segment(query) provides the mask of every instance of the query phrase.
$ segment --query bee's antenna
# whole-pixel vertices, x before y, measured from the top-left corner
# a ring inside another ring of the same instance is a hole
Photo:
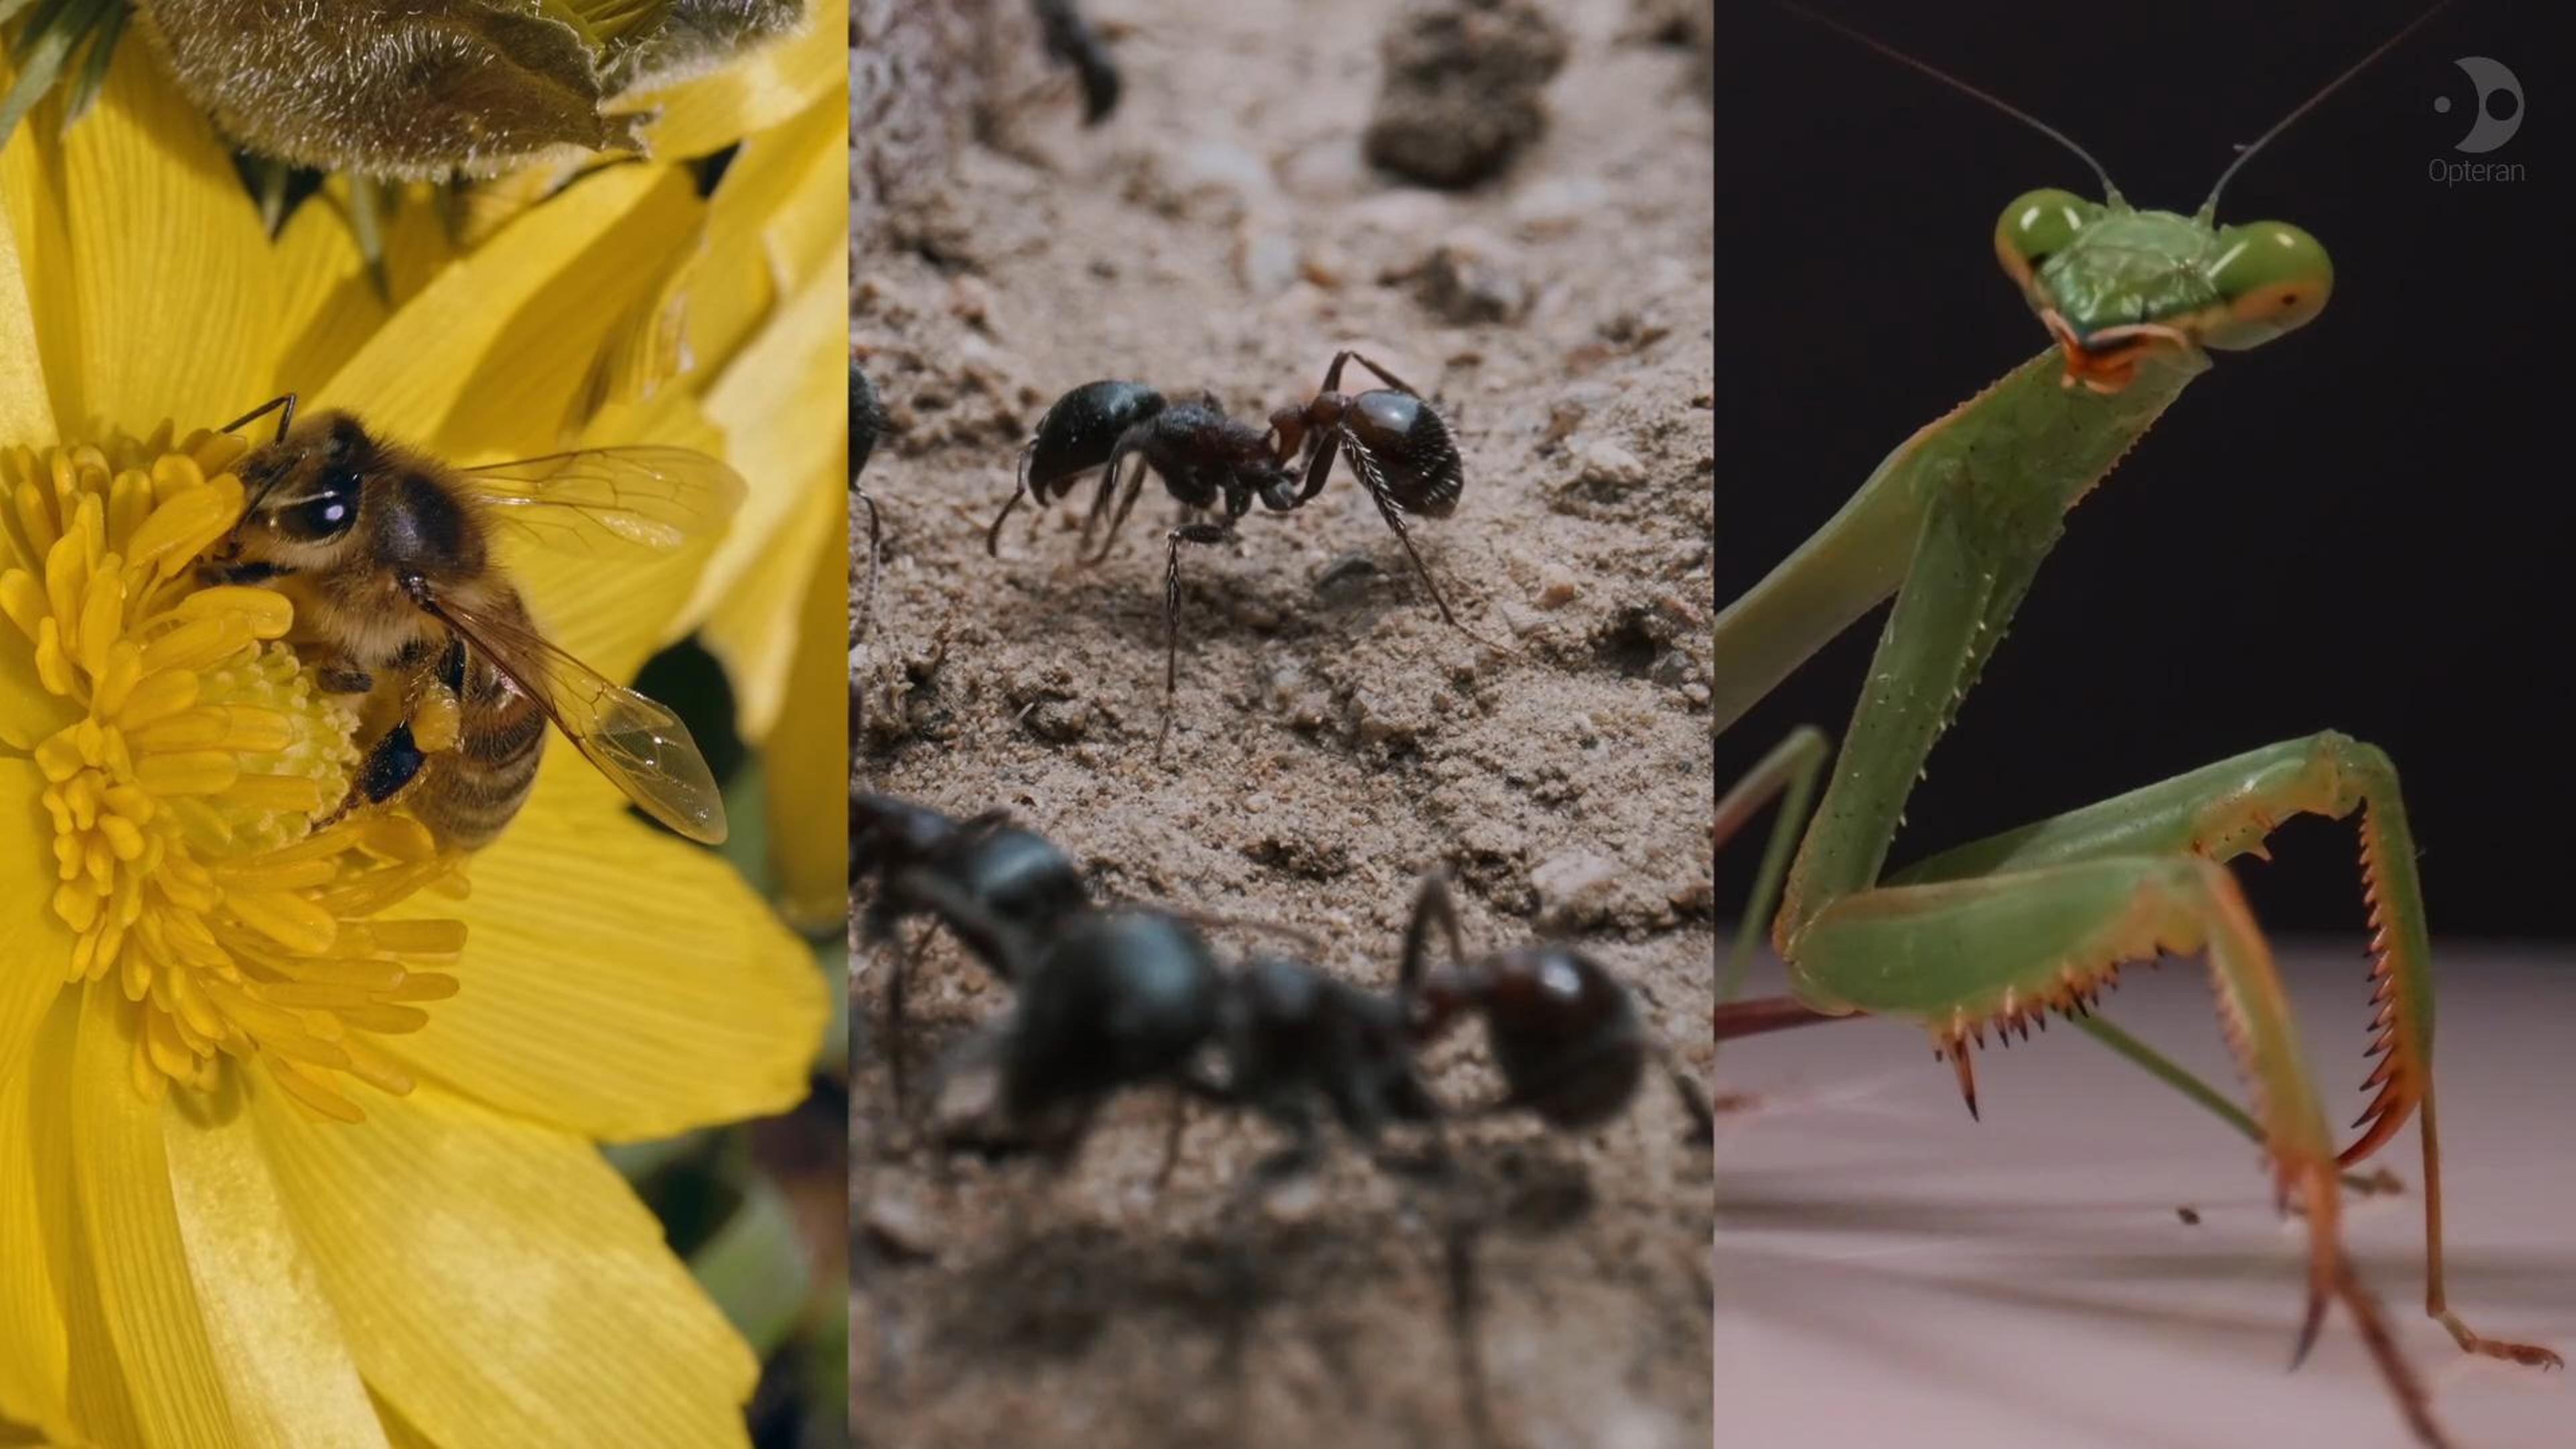
[[[288,431],[296,410],[298,395],[293,392],[288,392],[261,405],[217,430],[221,433],[233,433],[273,411],[279,412],[280,416],[274,441],[282,441]]]
[[[2073,152],[2090,167],[2101,184],[2107,204],[2124,209],[2127,204],[2103,166],[2087,151],[2061,131],[1984,90],[1873,37],[1841,21],[1789,0],[1773,0],[1779,7],[1840,34],[1876,52],[1971,97],[2027,125]]]

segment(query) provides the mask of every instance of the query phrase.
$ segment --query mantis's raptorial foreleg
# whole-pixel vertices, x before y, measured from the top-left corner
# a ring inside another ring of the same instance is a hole
[[[2296,1351],[2302,1359],[2317,1334],[2329,1297],[2342,1300],[2419,1437],[2441,1444],[2421,1383],[2388,1332],[2374,1297],[2355,1275],[2339,1247],[2340,1192],[2334,1150],[2302,1058],[2270,949],[2225,867],[2189,856],[2118,855],[1934,883],[1870,889],[1847,895],[1818,912],[1798,940],[1797,972],[1814,991],[1854,1008],[1926,1022],[1974,1107],[1967,1043],[1989,1027],[2024,1030],[2041,1011],[2080,1009],[2126,964],[2166,952],[2205,953],[2229,1042],[2254,1091],[2279,1201],[2302,1205],[2310,1244],[2309,1291]]]
[[[1898,886],[1962,881],[2128,856],[2196,857],[2220,862],[2241,854],[2265,855],[2268,836],[2279,823],[2302,813],[2341,819],[2358,813],[2362,889],[2370,918],[2375,1036],[2367,1053],[2378,1061],[2363,1087],[2378,1093],[2354,1124],[2363,1134],[2338,1155],[2342,1167],[2361,1163],[2394,1136],[2410,1114],[2420,1109],[2427,1243],[2427,1312],[2443,1323],[2463,1349],[2532,1365],[2558,1365],[2560,1357],[2544,1348],[2484,1338],[2447,1309],[2442,1263],[2439,1145],[2433,1114],[2431,1057],[2433,1014],[2429,943],[2412,838],[2394,766],[2378,748],[2332,731],[2265,747],[2094,805],[1941,853],[1889,877]]]

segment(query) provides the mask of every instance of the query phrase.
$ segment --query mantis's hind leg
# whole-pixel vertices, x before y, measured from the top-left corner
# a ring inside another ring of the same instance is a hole
[[[1764,851],[1716,999],[1721,1008],[1739,995],[1754,946],[1775,908],[1786,871],[1804,827],[1818,775],[1832,747],[1826,734],[1811,726],[1799,726],[1716,803],[1712,845],[1720,847],[1774,796],[1781,797],[1780,811]]]
[[[2376,1152],[2420,1107],[2427,1244],[2427,1313],[2441,1321],[2464,1350],[2535,1366],[2557,1367],[2561,1357],[2544,1347],[2485,1338],[2448,1310],[2443,1278],[2439,1162],[2431,1065],[2433,1006],[2428,934],[2411,834],[2394,766],[2379,748],[2338,733],[2326,732],[2265,747],[2097,804],[1942,853],[1890,877],[1894,884],[1922,884],[2126,855],[2157,853],[2225,860],[2241,854],[2264,855],[2267,836],[2284,820],[2305,812],[2339,819],[2359,813],[2361,877],[2373,935],[2375,1067],[2363,1087],[2378,1094],[2354,1125],[2367,1130],[2338,1156],[2341,1166],[2352,1167]]]
[[[2299,1358],[2315,1340],[2329,1296],[2344,1302],[2398,1404],[2423,1443],[2444,1444],[2420,1381],[2388,1332],[2377,1303],[2341,1252],[2336,1157],[2292,1025],[2270,949],[2225,867],[2189,856],[2124,854],[1938,883],[1875,888],[1848,895],[1817,913],[1793,945],[1799,993],[1827,1006],[1907,1017],[1927,1025],[1975,1109],[1967,1043],[1988,1029],[2023,1030],[2046,1010],[2079,1011],[2126,964],[2166,953],[2205,953],[2230,1046],[2254,1093],[2278,1200],[2302,1205],[2310,1244],[2308,1299],[2298,1339]]]

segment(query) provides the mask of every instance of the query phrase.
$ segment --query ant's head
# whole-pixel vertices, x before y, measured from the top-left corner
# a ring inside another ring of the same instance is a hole
[[[1484,1019],[1494,1060],[1508,1086],[1508,1099],[1558,1128],[1585,1128],[1614,1116],[1631,1100],[1645,1065],[1649,1045],[1628,993],[1604,968],[1567,946],[1544,945],[1495,954],[1463,969],[1436,970],[1422,983],[1413,1011],[1416,1036],[1434,1035],[1457,1012],[1474,1011]]]
[[[850,854],[848,875],[852,883],[872,874],[888,873],[924,859],[956,835],[958,823],[937,811],[890,796],[853,788],[849,797]]]

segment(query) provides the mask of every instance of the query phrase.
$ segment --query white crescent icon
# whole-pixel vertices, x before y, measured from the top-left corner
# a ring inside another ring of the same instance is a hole
[[[2525,115],[2523,90],[2514,74],[2500,62],[2484,56],[2456,57],[2454,64],[2468,76],[2478,91],[2476,122],[2455,147],[2461,152],[2474,154],[2492,151],[2504,145],[2516,132]],[[2514,105],[2511,115],[2500,119],[2490,112],[2489,97],[2500,92],[2512,96]]]

